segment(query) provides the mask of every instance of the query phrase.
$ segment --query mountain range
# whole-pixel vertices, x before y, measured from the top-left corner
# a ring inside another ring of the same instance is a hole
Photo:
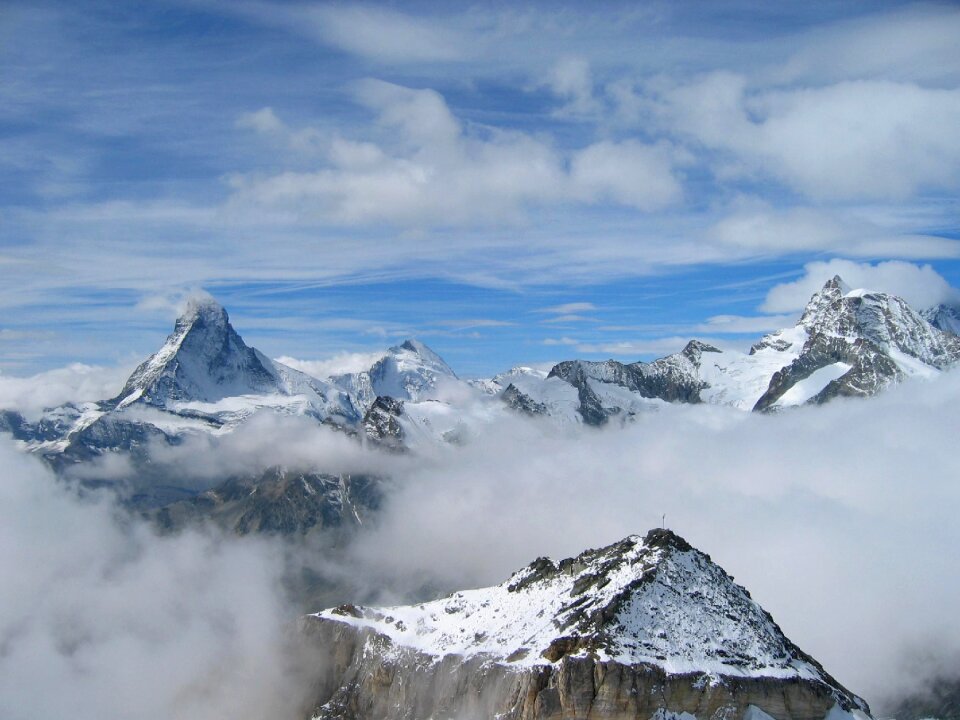
[[[955,333],[958,311],[946,305],[918,312],[896,295],[849,288],[836,276],[812,296],[796,325],[762,336],[745,353],[727,350],[693,339],[681,351],[651,362],[566,360],[545,371],[520,366],[484,380],[462,380],[431,348],[412,338],[388,349],[368,369],[319,379],[270,358],[246,344],[231,323],[227,311],[211,298],[191,300],[160,349],[135,369],[116,398],[51,408],[33,422],[12,410],[0,411],[0,426],[63,475],[80,475],[86,483],[120,486],[134,507],[151,512],[179,502],[161,517],[172,526],[206,514],[239,533],[260,530],[295,532],[335,522],[329,513],[282,513],[283,522],[269,506],[256,507],[239,489],[268,483],[263,502],[311,486],[330,507],[354,509],[340,518],[350,526],[378,503],[377,479],[331,473],[324,467],[251,468],[247,475],[216,478],[202,486],[174,476],[150,456],[157,447],[174,447],[196,437],[223,438],[264,413],[306,419],[388,452],[417,452],[427,446],[468,442],[477,428],[512,417],[566,426],[619,424],[669,403],[727,405],[747,411],[776,412],[800,405],[823,403],[835,398],[871,396],[908,377],[930,378],[960,362],[960,340]],[[120,458],[129,470],[104,472],[105,461]]]

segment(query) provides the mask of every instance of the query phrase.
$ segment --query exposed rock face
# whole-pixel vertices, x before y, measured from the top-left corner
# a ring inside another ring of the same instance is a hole
[[[271,468],[258,477],[232,478],[196,496],[170,504],[150,512],[147,516],[165,531],[175,531],[190,525],[209,521],[229,531],[242,535],[254,532],[270,534],[302,535],[314,529],[329,529],[359,526],[379,506],[381,499],[380,480],[370,476],[330,475]]]
[[[732,720],[761,711],[778,720],[823,720],[832,709],[837,717],[870,712],[865,703],[833,680],[820,665],[789,641],[766,613],[708,557],[669,531],[658,530],[556,563],[542,557],[498,587],[462,592],[424,605],[378,609],[344,606],[303,619],[303,632],[329,651],[329,662],[319,669],[312,718],[467,718],[566,719],[651,718],[659,712],[689,713],[701,718]]]
[[[757,402],[755,409],[762,411],[775,407],[789,391],[818,373],[826,373],[815,383],[817,391],[808,393],[807,402],[822,403],[835,397],[874,395],[909,374],[942,370],[960,361],[960,339],[935,328],[901,299],[893,295],[850,290],[839,277],[833,277],[809,302],[799,323],[809,334],[798,357],[772,376],[768,390]]]
[[[580,403],[579,411],[587,425],[604,425],[610,417],[626,410],[613,400],[608,402],[603,396],[604,385],[621,387],[643,399],[657,399],[669,402],[696,403],[700,402],[699,392],[707,386],[697,373],[703,353],[720,353],[716,348],[698,341],[692,341],[680,352],[648,363],[640,362],[625,364],[612,360],[601,362],[592,362],[577,360],[561,362],[550,371],[548,378],[556,377],[566,381],[577,389]]]
[[[538,402],[520,390],[511,382],[500,395],[501,400],[511,408],[527,415],[534,416],[541,416],[548,414],[548,409],[546,405]]]
[[[389,397],[378,396],[366,413],[362,425],[364,434],[369,439],[385,447],[392,449],[403,449],[404,431],[400,419],[403,413],[403,402]]]

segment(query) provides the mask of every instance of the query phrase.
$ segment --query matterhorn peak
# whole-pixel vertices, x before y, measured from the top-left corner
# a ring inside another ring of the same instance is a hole
[[[218,323],[229,323],[229,317],[225,308],[212,296],[206,293],[197,293],[188,297],[177,320],[177,325],[188,325],[200,320]]]
[[[162,347],[135,370],[118,396],[112,402],[118,408],[139,401],[166,408],[170,403],[195,401],[212,402],[230,396],[276,392],[278,380],[269,360],[247,345],[231,325],[227,311],[211,296],[204,294],[189,298],[171,333]]]

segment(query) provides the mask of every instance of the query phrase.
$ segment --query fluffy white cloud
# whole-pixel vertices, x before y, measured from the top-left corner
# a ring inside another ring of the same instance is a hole
[[[813,262],[804,266],[804,275],[795,281],[779,284],[769,291],[761,307],[764,312],[788,312],[802,309],[813,293],[819,290],[825,282],[836,275],[840,275],[849,286],[856,288],[865,288],[894,294],[900,296],[917,309],[927,308],[942,302],[956,301],[960,297],[960,293],[929,265],[920,265],[899,261],[887,261],[874,264],[860,263],[842,259]]]
[[[325,378],[335,375],[346,373],[354,373],[367,370],[385,354],[380,350],[379,352],[342,352],[325,359],[313,360],[306,360],[285,356],[277,357],[277,361],[318,378]]]
[[[19,377],[0,374],[0,408],[19,411],[29,419],[36,419],[44,409],[58,406],[68,402],[98,401],[118,395],[133,367],[102,367],[75,363],[68,366],[44,372],[28,377]]]
[[[289,171],[266,177],[234,175],[234,212],[252,206],[294,213],[299,217],[329,220],[349,225],[387,223],[418,228],[511,222],[522,218],[529,207],[575,201],[586,203],[609,202],[648,211],[658,210],[677,202],[683,194],[673,168],[686,157],[668,144],[646,145],[636,141],[598,142],[566,155],[541,138],[519,132],[488,128],[466,127],[455,117],[439,93],[426,89],[413,89],[370,79],[357,85],[356,99],[375,113],[383,139],[378,142],[336,138],[328,145],[326,166],[313,172]],[[275,127],[272,116],[248,118],[248,125]]]
[[[708,238],[731,250],[755,255],[826,251],[851,256],[872,257],[931,258],[952,258],[960,256],[960,242],[946,238],[901,232],[857,214],[844,213],[829,209],[810,207],[798,207],[779,209],[761,201],[743,200],[725,216],[715,222],[706,234]]]
[[[653,109],[667,129],[674,127],[705,146],[732,154],[724,173],[752,172],[777,178],[814,199],[905,198],[924,190],[952,190],[960,184],[960,90],[921,86],[914,83],[879,80],[844,81],[824,86],[783,89],[751,89],[747,77],[727,72],[715,72],[654,94]]]
[[[874,79],[879,78],[919,81],[940,84],[955,83],[960,77],[960,57],[956,52],[956,39],[960,34],[960,10],[948,4],[919,4],[903,7],[890,12],[855,18],[808,31],[797,48],[775,74],[777,80],[818,83],[848,79]]]
[[[629,140],[618,143],[604,141],[590,146],[575,154],[571,163],[571,178],[575,193],[586,201],[605,200],[646,211],[658,210],[680,202],[683,193],[681,184],[673,172],[678,159],[678,154],[673,147],[665,143],[652,146]]]
[[[593,79],[590,71],[589,62],[582,58],[569,57],[560,61],[551,70],[546,81],[546,85],[552,92],[565,101],[563,106],[556,111],[558,115],[576,117],[593,115],[599,112],[602,108],[600,101],[594,97],[593,84]]]
[[[309,664],[287,640],[287,624],[294,615],[281,594],[282,554],[275,543],[219,538],[209,534],[189,533],[173,538],[160,538],[136,520],[121,521],[107,500],[81,499],[60,483],[35,459],[15,451],[6,437],[0,440],[0,615],[3,652],[0,656],[0,715],[11,720],[45,717],[68,717],[86,720],[109,717],[136,717],[148,720],[184,717],[212,720],[231,718],[296,718],[304,694],[301,673]]]

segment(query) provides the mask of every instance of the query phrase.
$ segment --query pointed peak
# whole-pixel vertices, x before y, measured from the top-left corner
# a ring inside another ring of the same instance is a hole
[[[426,348],[425,344],[414,338],[407,338],[399,347],[416,352]]]
[[[177,320],[177,325],[192,325],[199,319],[209,322],[211,321],[229,323],[229,317],[224,307],[210,295],[205,293],[199,293],[191,296],[187,299],[183,310]]]
[[[845,282],[840,275],[836,275],[824,284],[822,291],[826,291],[835,290],[839,291],[841,295],[845,295],[851,291],[851,287]]]
[[[694,548],[683,538],[671,530],[666,528],[656,528],[649,531],[643,540],[644,545],[650,548],[668,548],[684,552],[692,551]]]
[[[770,616],[721,567],[670,529],[659,528],[556,562],[542,556],[497,586],[457,592],[446,598],[414,606],[382,608],[359,608],[345,619],[342,612],[324,611],[317,617],[369,628],[390,638],[393,643],[440,657],[450,654],[495,656],[517,666],[557,663],[569,655],[659,668],[668,674],[809,680],[826,685],[843,706],[860,706],[860,701],[834,682],[818,664],[788,640]]]
[[[417,356],[429,366],[433,366],[435,370],[439,370],[445,374],[452,374],[452,371],[442,357],[424,343],[414,338],[408,338],[399,345],[390,348],[390,353],[396,356],[411,353]]]
[[[412,352],[422,356],[436,356],[436,353],[429,348],[426,344],[414,338],[408,338],[399,345],[390,349],[395,350],[404,350]]]
[[[721,353],[722,351],[713,345],[697,340],[690,340],[680,353],[688,357],[699,357],[699,355],[705,352],[716,353]]]

